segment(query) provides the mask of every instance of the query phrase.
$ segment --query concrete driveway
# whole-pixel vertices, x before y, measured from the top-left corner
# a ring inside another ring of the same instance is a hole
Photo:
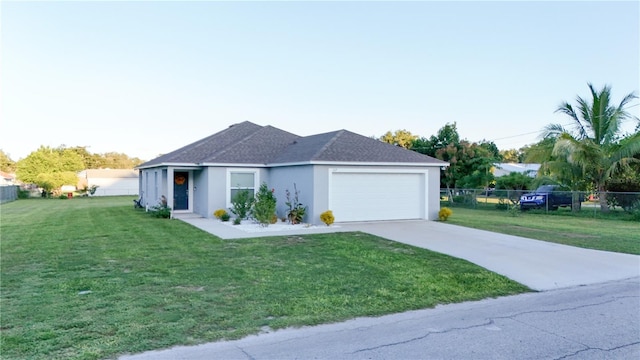
[[[255,233],[247,233],[222,224],[218,221],[194,216],[182,216],[178,218],[224,239],[334,232],[361,231],[399,242],[464,259],[523,284],[535,290],[541,291],[631,278],[640,276],[640,256],[626,254],[586,249],[463,227],[432,221],[403,221],[346,223],[338,224],[334,227],[321,227],[291,231]]]

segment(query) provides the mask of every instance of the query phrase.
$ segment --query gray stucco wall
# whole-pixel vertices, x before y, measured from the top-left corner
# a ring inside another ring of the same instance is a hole
[[[193,207],[194,205],[193,212],[201,215],[206,217],[209,211],[208,202],[207,190],[208,182],[208,177],[209,173],[206,168],[202,170],[196,170],[192,172],[193,180]]]
[[[348,167],[365,170],[418,169],[414,167],[372,166],[353,166],[301,165],[300,166],[278,167],[269,169],[210,167],[192,171],[193,197],[193,212],[211,219],[214,211],[221,208],[229,210],[229,206],[227,202],[228,182],[228,170],[255,170],[259,172],[259,181],[256,188],[264,181],[269,187],[275,189],[275,195],[277,199],[277,213],[280,218],[285,217],[287,208],[285,204],[286,198],[285,190],[289,190],[293,198],[294,192],[294,182],[299,192],[299,202],[308,207],[304,221],[313,224],[321,224],[319,217],[321,213],[329,209],[329,180],[332,169]],[[169,181],[169,173],[166,167],[141,170],[140,188],[143,192],[143,204],[153,206],[158,204],[159,198],[163,195],[168,198],[168,186],[174,182]],[[427,220],[437,220],[440,206],[439,195],[440,173],[439,167],[428,167],[426,176],[428,196],[426,214]],[[155,184],[155,172],[158,180],[157,191]]]
[[[294,183],[299,193],[298,199],[301,204],[307,207],[307,212],[303,221],[311,223],[313,218],[312,210],[313,206],[314,184],[313,167],[309,165],[303,166],[296,166],[277,168],[273,168],[270,172],[268,185],[275,190],[274,194],[277,199],[277,214],[279,218],[285,217],[288,209],[285,204],[286,200],[286,189],[290,192],[291,201],[295,195]]]
[[[433,221],[438,219],[438,213],[440,209],[440,167],[430,167],[428,171],[427,187],[428,189],[428,201],[427,208],[428,210],[427,219]]]

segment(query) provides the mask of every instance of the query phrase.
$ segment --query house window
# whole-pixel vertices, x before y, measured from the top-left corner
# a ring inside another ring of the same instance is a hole
[[[229,183],[230,187],[230,199],[232,199],[239,191],[248,190],[252,196],[255,194],[255,182],[256,172],[230,172],[230,179]]]

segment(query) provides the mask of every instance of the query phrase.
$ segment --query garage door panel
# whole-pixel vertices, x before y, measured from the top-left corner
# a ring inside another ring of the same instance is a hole
[[[332,209],[338,221],[363,221],[386,220],[413,219],[423,218],[425,197],[424,175],[419,173],[334,173],[332,177],[331,190]]]

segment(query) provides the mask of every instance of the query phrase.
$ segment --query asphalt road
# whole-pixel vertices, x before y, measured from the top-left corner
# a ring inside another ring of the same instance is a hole
[[[465,303],[445,305],[435,308],[373,318],[360,318],[340,323],[270,332],[237,340],[212,343],[188,347],[181,347],[121,357],[122,360],[205,359],[248,360],[283,359],[640,359],[640,277],[631,279]]]

